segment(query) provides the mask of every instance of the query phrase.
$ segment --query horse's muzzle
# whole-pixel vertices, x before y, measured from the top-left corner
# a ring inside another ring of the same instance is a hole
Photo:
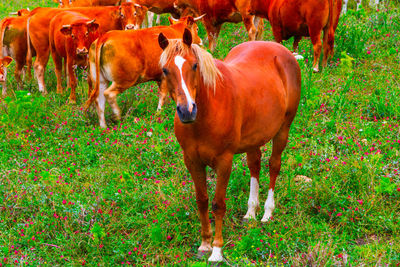
[[[178,105],[177,108],[177,113],[181,122],[184,123],[191,123],[195,121],[197,113],[197,107],[195,103],[192,103],[193,107],[191,112],[190,113],[189,108],[186,104],[186,106],[182,106]]]

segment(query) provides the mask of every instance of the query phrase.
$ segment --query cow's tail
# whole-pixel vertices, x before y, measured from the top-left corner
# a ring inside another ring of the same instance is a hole
[[[0,24],[0,59],[3,58],[3,49],[4,45],[3,42],[5,34],[5,33],[7,26],[7,21],[8,21],[7,19],[3,19]]]
[[[27,36],[27,53],[26,58],[27,72],[30,78],[31,73],[32,61],[32,50],[30,38],[30,29],[29,31],[30,25],[30,21],[31,17],[28,17],[27,22],[26,34]]]
[[[85,103],[84,106],[84,110],[87,110],[91,105],[97,98],[99,94],[100,88],[100,75],[101,63],[100,65],[101,50],[104,44],[103,38],[99,37],[97,40],[95,50],[95,76],[94,83],[95,85],[88,99]],[[92,70],[89,71],[92,72]]]

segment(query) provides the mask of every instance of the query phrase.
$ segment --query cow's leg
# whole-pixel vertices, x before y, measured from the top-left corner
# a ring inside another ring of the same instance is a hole
[[[261,165],[261,152],[258,148],[257,150],[250,152],[247,153],[247,162],[250,172],[251,177],[250,186],[250,193],[248,203],[248,209],[246,214],[243,219],[255,219],[256,217],[256,212],[259,208],[259,177]]]
[[[156,19],[156,25],[158,25],[162,22],[160,22],[161,18],[159,14],[157,14]]]
[[[242,15],[243,21],[244,24],[248,33],[249,41],[254,41],[256,36],[256,28],[254,24],[254,16],[248,15]]]
[[[256,29],[256,34],[255,39],[258,40],[262,40],[263,36],[264,28],[264,20],[262,18],[255,16],[254,17],[254,24],[257,30]]]
[[[47,48],[39,52],[38,50],[37,53],[36,59],[34,63],[34,70],[37,81],[38,81],[39,91],[43,93],[43,94],[47,94],[44,77],[46,67],[49,57],[49,48]]]
[[[14,74],[17,85],[18,90],[22,90],[23,88],[23,83],[21,77],[21,76],[23,73],[24,65],[22,64],[18,61],[16,61],[16,64]]]
[[[281,155],[283,151],[286,146],[288,140],[288,136],[290,127],[290,123],[284,123],[281,128],[277,135],[272,139],[273,145],[272,152],[271,156],[269,160],[269,168],[270,182],[268,194],[267,199],[264,206],[265,212],[263,217],[261,221],[266,223],[270,218],[275,207],[274,197],[274,193],[276,181],[276,179],[279,174],[281,166]]]
[[[341,13],[344,14],[347,12],[347,8],[348,2],[350,0],[343,0],[342,10]]]
[[[168,89],[167,86],[165,86],[163,82],[157,82],[158,86],[159,96],[159,100],[158,104],[157,111],[161,111],[162,107],[163,106],[168,93]]]
[[[233,154],[227,153],[220,156],[217,160],[215,168],[217,175],[217,183],[216,187],[215,196],[212,202],[212,208],[215,219],[215,234],[213,244],[213,250],[211,255],[208,260],[212,262],[218,262],[223,261],[222,251],[223,243],[222,231],[223,221],[226,211],[226,205],[225,201],[227,185],[228,185],[229,179],[231,173],[232,165]]]
[[[327,66],[328,57],[329,58],[333,56],[334,48],[334,33],[333,26],[332,26],[327,29],[324,29],[323,44],[323,57],[322,66],[325,67]]]
[[[76,93],[77,79],[75,75],[75,72],[73,68],[74,62],[73,58],[67,56],[67,63],[68,75],[69,85],[71,89],[70,95],[69,98],[69,103],[72,104],[76,104]],[[61,74],[60,72],[60,76],[61,78]]]
[[[294,37],[293,48],[293,54],[297,60],[300,60],[304,58],[304,57],[297,53],[298,49],[298,45],[300,41],[303,38],[300,36],[296,36]]]
[[[314,54],[313,69],[314,72],[319,72],[319,62],[321,51],[322,45],[320,37],[321,35],[321,27],[317,26],[309,25],[309,30],[311,41],[313,45]]]
[[[125,87],[127,88],[122,87],[116,83],[114,81],[108,89],[104,91],[104,95],[107,101],[111,107],[114,115],[114,119],[119,120],[117,121],[121,120],[121,111],[117,103],[117,95],[125,91],[125,89],[130,87],[131,86]]]
[[[63,65],[62,62],[62,58],[56,51],[52,49],[51,55],[54,62],[55,68],[55,73],[57,80],[57,91],[55,91],[59,94],[61,94],[63,93],[62,80],[62,69]]]
[[[184,161],[187,168],[193,180],[195,188],[196,196],[196,201],[199,213],[201,225],[201,235],[202,241],[200,246],[198,249],[199,254],[203,254],[212,251],[211,241],[212,233],[209,217],[209,212],[208,207],[209,199],[207,191],[206,174],[206,168],[204,164],[202,164],[200,160],[193,159],[189,157],[187,153],[184,153]]]
[[[4,82],[2,82],[2,96],[5,97],[7,93],[7,69],[6,67],[2,67],[3,69],[3,74]]]
[[[98,95],[95,101],[96,109],[98,115],[100,127],[102,128],[106,128],[107,127],[105,119],[104,110],[105,112],[105,104],[106,100],[104,94],[105,90],[106,90],[108,85],[108,81],[107,81],[103,78],[101,74],[100,73],[99,91]]]
[[[210,22],[208,20],[204,20],[204,22],[207,32],[207,34],[209,42],[209,48],[213,53],[215,49],[217,44],[217,41],[221,27],[221,25],[214,25]]]
[[[356,10],[358,11],[360,9],[361,5],[361,0],[357,0],[356,3],[357,1]]]
[[[90,97],[91,93],[93,90],[93,83],[90,73],[89,73],[87,77],[88,87],[88,98]]]
[[[150,11],[148,11],[147,14],[148,24],[148,28],[151,28],[153,25],[154,13]]]

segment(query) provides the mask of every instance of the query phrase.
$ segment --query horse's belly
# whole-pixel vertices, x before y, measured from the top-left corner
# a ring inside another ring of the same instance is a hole
[[[257,120],[251,121],[245,124],[246,126],[242,128],[240,143],[237,149],[236,153],[243,153],[260,147],[264,145],[272,139],[278,132],[281,127],[284,120],[284,116],[285,112],[281,111],[280,113],[275,115],[269,114],[264,116]]]

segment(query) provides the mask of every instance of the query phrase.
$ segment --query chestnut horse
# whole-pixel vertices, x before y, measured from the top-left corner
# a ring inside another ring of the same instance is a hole
[[[289,50],[276,42],[253,41],[240,44],[231,50],[224,61],[216,60],[207,52],[193,43],[191,33],[186,30],[183,35],[183,40],[169,40],[163,35],[159,34],[159,45],[164,50],[159,62],[163,70],[162,86],[166,87],[177,105],[174,123],[175,135],[183,150],[185,164],[191,175],[195,185],[196,199],[200,215],[202,242],[198,252],[212,252],[209,261],[223,261],[221,249],[223,245],[222,230],[223,218],[226,211],[225,197],[232,166],[233,154],[246,153],[251,176],[248,210],[244,218],[255,218],[258,206],[259,176],[261,165],[261,154],[260,147],[272,139],[273,143],[272,153],[269,163],[270,184],[262,222],[268,221],[275,206],[273,197],[276,179],[280,171],[281,163],[281,155],[287,143],[290,126],[296,114],[300,98],[301,88],[301,73],[297,61]],[[215,219],[215,236],[212,248],[210,243],[212,235],[208,212],[208,199],[206,177],[206,166],[212,167],[217,173],[215,196],[212,202],[212,208]]]

